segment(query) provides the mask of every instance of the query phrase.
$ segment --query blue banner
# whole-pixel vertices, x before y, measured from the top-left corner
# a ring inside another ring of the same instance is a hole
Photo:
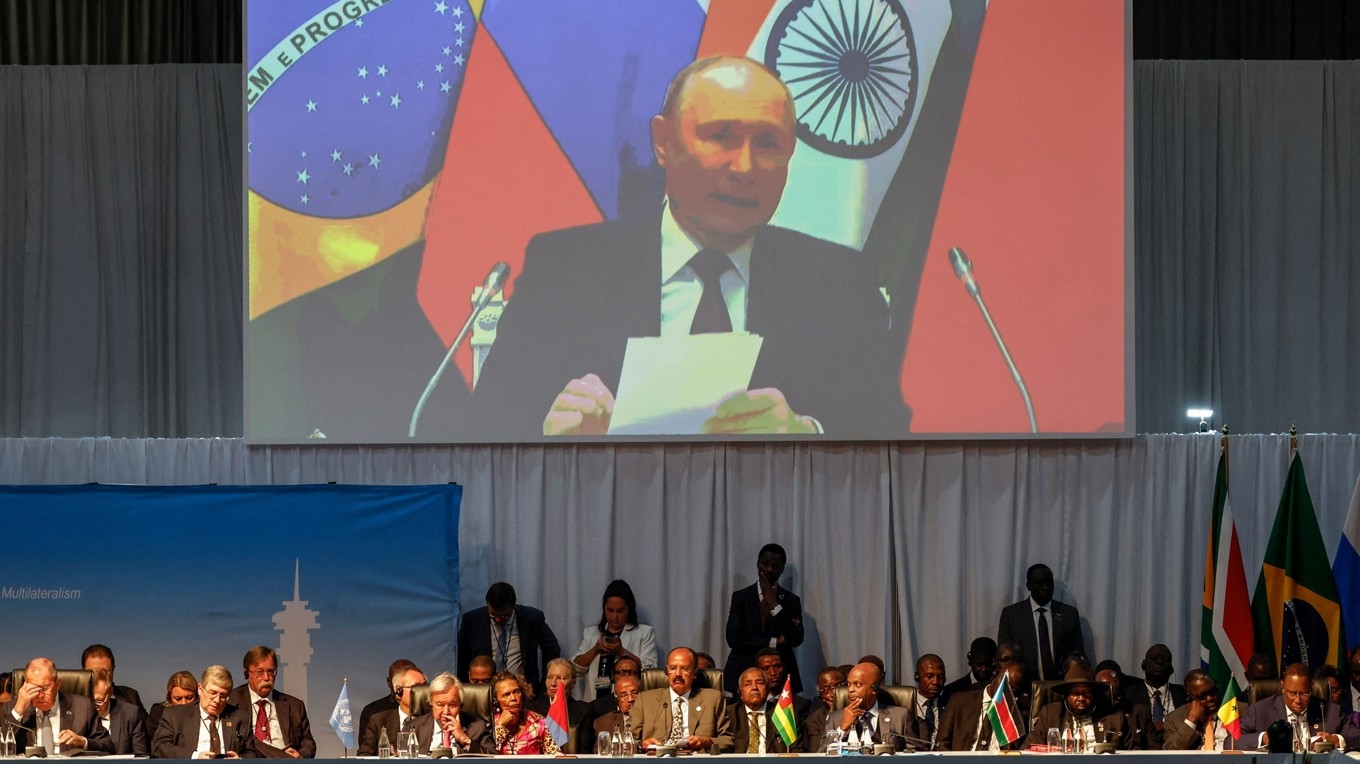
[[[139,690],[146,706],[163,699],[167,677],[181,669],[198,676],[207,665],[222,664],[243,684],[242,655],[259,643],[280,650],[279,690],[306,700],[320,757],[339,756],[343,749],[325,722],[346,678],[356,710],[386,693],[385,674],[389,662],[402,657],[415,661],[430,677],[454,666],[455,631],[459,615],[458,523],[462,486],[218,486],[170,487],[92,486],[0,487],[0,507],[11,534],[7,552],[0,556],[0,671],[22,666],[34,656],[50,657],[62,668],[79,668],[81,651],[92,642],[110,646],[117,659],[116,682]]]

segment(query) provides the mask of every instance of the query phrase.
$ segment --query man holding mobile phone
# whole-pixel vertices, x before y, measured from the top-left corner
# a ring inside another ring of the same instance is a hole
[[[768,543],[760,550],[757,561],[758,579],[756,584],[733,592],[726,625],[726,640],[731,650],[724,667],[725,690],[733,697],[737,697],[739,678],[744,670],[756,666],[756,655],[763,648],[772,648],[778,651],[785,672],[791,679],[793,693],[798,694],[803,690],[794,649],[803,643],[804,636],[801,601],[797,595],[779,586],[779,579],[786,565],[787,555],[783,547],[775,543]]]

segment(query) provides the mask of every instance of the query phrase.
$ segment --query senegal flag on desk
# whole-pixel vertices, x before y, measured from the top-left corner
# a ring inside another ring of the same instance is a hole
[[[1296,451],[1292,460],[1252,602],[1257,650],[1274,656],[1281,668],[1300,661],[1313,670],[1324,664],[1344,665],[1345,654],[1338,592],[1331,572],[1300,457]]]

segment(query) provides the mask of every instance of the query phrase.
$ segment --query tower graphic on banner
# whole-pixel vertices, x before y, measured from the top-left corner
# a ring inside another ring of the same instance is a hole
[[[307,669],[312,653],[309,630],[319,629],[318,612],[307,607],[308,601],[300,599],[300,563],[295,558],[295,573],[292,600],[282,602],[284,609],[273,615],[274,628],[280,632],[279,654],[281,674],[278,683],[279,690],[296,697],[305,704],[308,700],[308,678]]]

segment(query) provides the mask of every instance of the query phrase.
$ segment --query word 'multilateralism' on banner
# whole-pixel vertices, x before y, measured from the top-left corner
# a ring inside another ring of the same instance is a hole
[[[260,61],[254,63],[247,76],[246,90],[247,108],[251,109],[279,76],[318,44],[334,33],[393,0],[338,0],[297,27],[282,40],[277,43]]]
[[[0,588],[0,599],[23,600],[73,600],[81,598],[82,590],[62,587],[35,587],[23,586],[17,587],[5,586]]]

